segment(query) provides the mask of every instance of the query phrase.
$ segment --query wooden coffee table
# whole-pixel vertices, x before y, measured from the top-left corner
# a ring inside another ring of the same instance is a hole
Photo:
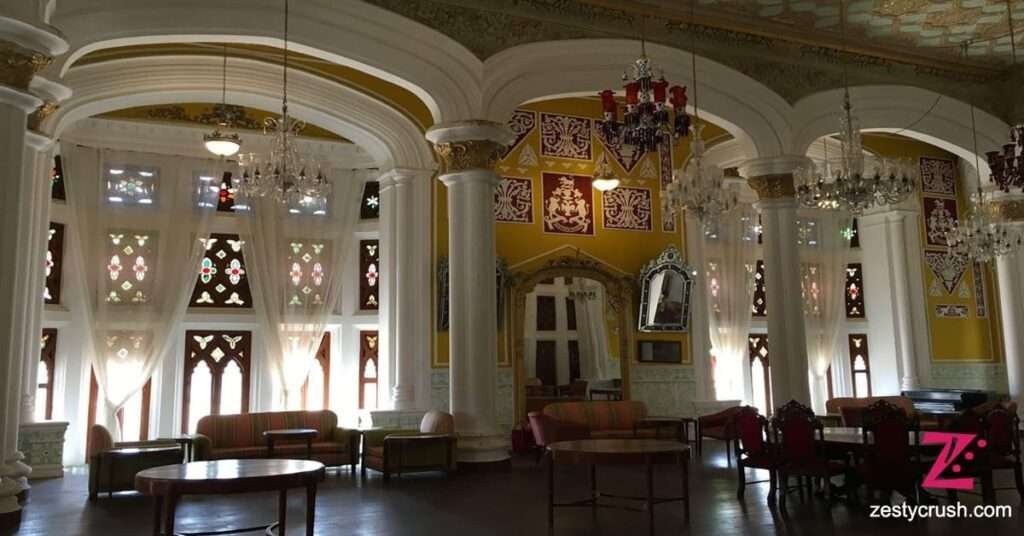
[[[634,508],[599,502],[601,497],[642,502],[647,513],[650,534],[654,534],[654,505],[668,502],[683,502],[685,519],[689,522],[690,514],[688,479],[689,447],[676,441],[645,439],[589,439],[585,440],[556,442],[546,446],[550,456],[549,466],[548,521],[549,528],[554,526],[554,507],[578,507],[589,506],[596,511],[598,507],[638,510]],[[624,496],[598,492],[596,466],[601,465],[630,465],[646,465],[647,483],[647,497]],[[560,464],[590,465],[591,497],[566,503],[555,503],[555,465]],[[680,497],[655,497],[653,491],[653,465],[666,464],[679,464],[682,485]]]
[[[269,535],[276,525],[278,536],[285,536],[287,501],[287,489],[305,488],[307,493],[306,510],[306,536],[314,535],[315,502],[317,483],[325,479],[324,465],[314,461],[275,459],[248,459],[206,461],[164,466],[144,470],[136,474],[135,487],[141,493],[155,496],[155,511],[153,521],[153,535],[177,535],[192,536],[249,532],[265,529]],[[278,522],[266,526],[192,533],[174,533],[175,506],[182,495],[214,495],[257,492],[263,491],[279,491]]]
[[[274,455],[274,446],[276,441],[297,440],[305,440],[307,449],[306,455],[306,459],[312,459],[312,441],[320,435],[317,429],[298,428],[296,429],[276,429],[264,431],[263,436],[266,441],[268,450],[267,457],[271,459]]]

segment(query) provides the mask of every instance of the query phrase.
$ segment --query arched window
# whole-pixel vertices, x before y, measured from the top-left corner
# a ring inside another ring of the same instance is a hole
[[[329,405],[330,357],[330,333],[324,333],[317,353],[315,362],[311,365],[310,371],[306,381],[302,388],[302,407],[306,410],[328,409]]]
[[[360,331],[359,401],[359,409],[376,409],[378,395],[377,390],[378,346],[379,338],[377,331]]]
[[[850,369],[852,373],[854,396],[860,398],[871,396],[871,388],[870,365],[867,338],[867,334],[849,334],[848,339],[849,347]]]
[[[182,432],[193,433],[200,418],[207,415],[247,413],[249,405],[249,388],[251,332],[245,331],[186,331],[186,350],[183,382],[186,387],[182,402]]]
[[[767,334],[751,334],[748,339],[750,360],[751,382],[753,393],[753,404],[765,415],[769,415],[772,411],[771,376]]]

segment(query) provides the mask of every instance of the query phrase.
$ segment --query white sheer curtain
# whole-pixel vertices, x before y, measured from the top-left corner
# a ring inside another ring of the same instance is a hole
[[[706,262],[704,283],[707,287],[707,302],[710,340],[715,358],[714,379],[716,400],[744,400],[744,364],[748,346],[748,338],[751,321],[756,249],[755,210],[748,204],[742,204],[733,210],[722,216],[716,236],[703,235],[703,246]]]
[[[573,283],[570,289],[575,294],[574,303],[576,318],[577,336],[580,354],[580,372],[583,379],[596,380],[605,380],[619,377],[618,370],[613,369],[610,363],[606,321],[604,311],[604,287],[599,283],[579,277],[573,279]]]
[[[273,366],[285,407],[295,409],[301,405],[301,388],[309,373],[331,314],[335,310],[343,283],[341,274],[352,249],[354,227],[358,217],[361,183],[352,171],[334,180],[332,211],[322,214],[286,207],[269,198],[244,200],[249,208],[243,238],[243,249],[268,356]]]
[[[121,152],[64,144],[61,152],[65,167],[70,221],[70,251],[83,269],[76,273],[86,302],[73,305],[84,322],[86,337],[84,350],[92,363],[97,382],[106,399],[97,418],[120,435],[114,414],[140,390],[175,344],[196,278],[203,250],[200,239],[205,237],[218,194],[201,179],[219,177],[222,170],[216,161],[134,152]]]
[[[829,366],[835,362],[838,366],[832,371],[835,383],[845,382],[846,375],[839,369],[843,360],[835,358],[842,353],[836,350],[845,317],[845,292],[846,270],[849,248],[846,232],[853,220],[848,213],[831,210],[820,210],[813,216],[817,230],[813,234],[818,245],[809,244],[807,239],[800,249],[801,265],[801,278],[804,306],[805,331],[810,373],[812,404],[816,412],[825,413],[824,403],[827,397],[826,376]]]

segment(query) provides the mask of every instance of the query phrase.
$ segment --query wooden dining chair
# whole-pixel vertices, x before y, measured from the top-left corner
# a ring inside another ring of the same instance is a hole
[[[775,442],[779,447],[778,453],[780,464],[778,470],[780,501],[780,506],[785,507],[787,494],[792,489],[798,489],[802,500],[805,487],[809,488],[811,479],[823,479],[825,498],[830,499],[830,480],[832,476],[845,473],[848,466],[843,462],[829,459],[825,453],[823,426],[812,409],[792,399],[783,406],[777,409],[771,423]],[[794,488],[789,487],[789,476],[797,476],[799,485]]]
[[[867,486],[870,498],[874,490],[897,491],[906,497],[920,501],[920,482],[924,467],[921,462],[919,452],[915,447],[918,443],[919,427],[916,418],[909,416],[903,409],[880,399],[863,410],[862,417],[863,450],[862,457],[856,469],[860,481]]]
[[[992,487],[991,491],[993,503],[995,491],[1016,489],[1022,501],[1024,501],[1024,475],[1022,471],[1020,428],[1020,420],[1014,403],[1012,407],[998,406],[990,410],[982,416],[982,437],[987,441],[982,456],[977,457],[983,465],[982,470],[992,473],[1008,470],[1013,471],[1015,486],[998,488]]]
[[[743,501],[746,485],[768,482],[770,484],[768,498],[769,505],[774,502],[776,495],[777,471],[779,467],[779,458],[774,444],[768,442],[768,420],[760,414],[756,407],[744,406],[739,408],[733,417],[732,426],[738,436],[734,443],[738,472],[738,480],[737,499]],[[769,480],[751,481],[746,481],[746,468],[767,470],[769,474]]]

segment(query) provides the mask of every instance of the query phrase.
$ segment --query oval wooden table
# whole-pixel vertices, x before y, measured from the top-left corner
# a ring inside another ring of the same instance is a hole
[[[311,461],[280,459],[246,459],[242,460],[222,460],[193,462],[152,468],[136,473],[135,486],[142,494],[155,496],[155,511],[153,525],[153,536],[180,534],[174,532],[175,511],[178,500],[183,495],[214,495],[271,491],[279,491],[278,522],[266,526],[205,532],[183,533],[187,536],[249,532],[265,529],[266,534],[274,534],[273,527],[277,527],[279,536],[285,536],[287,500],[287,489],[306,488],[307,493],[306,516],[306,535],[312,536],[314,528],[315,504],[317,483],[325,479],[325,469],[323,464]]]
[[[690,447],[675,441],[648,439],[588,439],[583,440],[556,442],[547,446],[549,457],[548,522],[549,528],[554,526],[554,507],[564,507],[619,508],[648,512],[649,533],[654,535],[654,506],[665,502],[683,502],[685,519],[689,522],[690,514],[688,475]],[[646,467],[647,493],[645,497],[615,495],[597,491],[597,465],[642,465]],[[564,503],[555,503],[555,464],[590,465],[590,475],[591,497]],[[653,466],[657,464],[674,464],[679,464],[681,479],[681,495],[677,497],[655,497],[653,485]],[[642,502],[645,506],[641,509],[615,505],[599,502],[601,497]]]

